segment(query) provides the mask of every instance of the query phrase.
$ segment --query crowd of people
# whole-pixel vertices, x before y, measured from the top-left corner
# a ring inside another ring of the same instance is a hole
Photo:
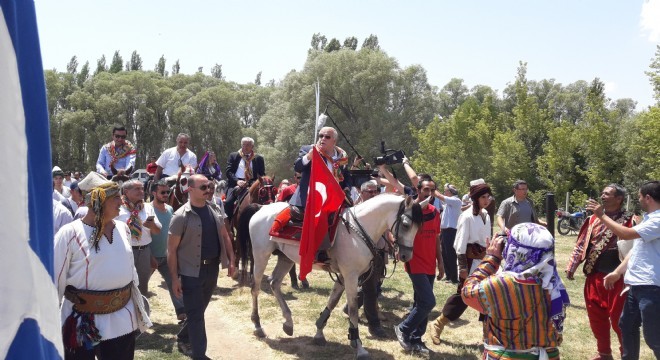
[[[256,152],[254,139],[242,138],[239,151],[230,153],[223,174],[214,151],[206,151],[198,165],[196,154],[189,149],[190,136],[180,133],[175,146],[152,158],[146,169],[153,177],[147,189],[142,181],[128,178],[135,167],[136,146],[127,140],[127,130],[120,125],[112,128],[112,140],[101,148],[95,170],[86,175],[53,167],[53,209],[55,237],[55,278],[61,301],[62,325],[66,359],[133,359],[137,333],[150,327],[148,282],[153,272],[157,269],[167,285],[175,315],[181,327],[177,335],[178,350],[195,359],[206,359],[207,341],[204,316],[221,269],[226,268],[229,277],[237,273],[231,225],[237,201],[266,170],[265,159]],[[446,325],[459,319],[469,306],[479,311],[484,327],[484,359],[558,359],[568,298],[556,265],[554,239],[537,214],[524,179],[512,183],[513,196],[502,201],[497,211],[491,188],[483,178],[469,183],[469,192],[461,199],[456,184],[445,183],[440,189],[431,175],[416,172],[404,156],[403,167],[411,185],[405,185],[384,165],[378,165],[372,179],[358,179],[351,170],[372,167],[360,158],[350,163],[347,152],[337,146],[338,132],[332,127],[321,128],[316,143],[302,146],[293,167],[293,178],[280,181],[276,199],[290,204],[277,216],[270,234],[276,234],[289,224],[303,222],[314,150],[346,193],[345,207],[364,202],[386,191],[413,197],[418,204],[430,200],[422,212],[423,221],[414,240],[413,257],[404,267],[413,287],[413,303],[400,323],[394,326],[394,336],[404,350],[426,357],[432,353],[423,340],[428,327],[433,344],[440,345]],[[591,328],[597,342],[596,359],[613,359],[609,328],[613,329],[619,340],[618,354],[624,359],[639,358],[640,330],[656,357],[660,357],[660,332],[655,321],[660,312],[660,275],[656,270],[660,260],[660,182],[651,180],[639,188],[639,203],[646,213],[642,222],[622,209],[627,190],[616,184],[606,185],[598,202],[590,199],[586,208],[593,212],[581,228],[564,276],[570,281],[582,262],[585,276],[584,299]],[[385,232],[376,244],[378,261],[373,261],[372,275],[363,283],[358,296],[359,306],[363,306],[371,336],[387,339],[389,333],[382,327],[378,304],[386,262],[397,255],[392,252],[393,234]],[[175,211],[168,203],[171,190],[165,179],[178,174],[185,167],[196,173],[187,179],[188,201]],[[429,323],[429,314],[437,306],[434,285],[437,280],[456,286],[456,292],[445,299],[438,318]],[[322,244],[314,261],[327,263],[329,242]],[[294,265],[291,272],[291,287],[299,288]],[[493,223],[501,230],[493,235]]]

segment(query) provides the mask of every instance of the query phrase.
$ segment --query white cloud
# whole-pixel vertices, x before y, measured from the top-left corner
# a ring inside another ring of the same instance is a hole
[[[648,40],[652,42],[656,42],[660,41],[660,0],[645,0],[642,9],[640,19],[640,25],[643,33],[648,34]]]

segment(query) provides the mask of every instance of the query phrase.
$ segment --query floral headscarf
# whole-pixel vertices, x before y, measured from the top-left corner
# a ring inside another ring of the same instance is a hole
[[[571,303],[564,285],[558,274],[554,257],[554,239],[548,230],[543,226],[532,223],[523,223],[513,227],[508,235],[507,242],[503,252],[504,266],[503,271],[521,280],[535,279],[551,296],[551,305],[549,309],[549,315],[557,332],[562,333],[567,306]]]

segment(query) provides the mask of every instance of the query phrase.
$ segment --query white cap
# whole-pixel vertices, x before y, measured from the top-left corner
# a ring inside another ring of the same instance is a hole
[[[478,179],[477,179],[470,182],[470,187],[472,187],[478,185],[485,184],[485,180],[482,178]]]
[[[88,192],[95,188],[110,182],[106,177],[97,172],[90,172],[85,178],[78,182],[78,188],[84,192]]]

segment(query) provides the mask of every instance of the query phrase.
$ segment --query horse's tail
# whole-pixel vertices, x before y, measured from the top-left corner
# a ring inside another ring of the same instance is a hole
[[[249,223],[254,214],[262,207],[257,204],[250,204],[242,210],[239,217],[239,221],[237,233],[237,244],[240,248],[240,258],[241,266],[243,270],[243,274],[247,275],[247,269],[250,269],[250,274],[252,274],[253,270],[252,264],[253,260],[251,239],[249,231]]]

